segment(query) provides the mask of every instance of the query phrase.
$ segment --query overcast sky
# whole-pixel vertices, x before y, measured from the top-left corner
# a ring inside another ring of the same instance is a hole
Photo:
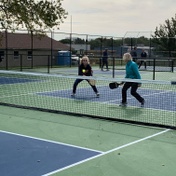
[[[72,27],[72,33],[89,34],[96,35],[117,36],[132,35],[136,35],[136,33],[130,34],[131,32],[126,31],[148,31],[143,33],[148,33],[151,31],[155,31],[155,28],[161,24],[164,24],[166,19],[170,19],[175,16],[176,12],[176,0],[116,0],[63,0],[62,3],[63,8],[68,12],[68,16],[63,25],[62,23],[59,29],[63,32],[70,32]],[[72,24],[71,21],[71,15],[72,17]]]

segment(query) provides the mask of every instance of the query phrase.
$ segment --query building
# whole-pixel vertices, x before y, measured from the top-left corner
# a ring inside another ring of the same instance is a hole
[[[21,65],[21,63],[23,67],[44,66],[48,65],[48,58],[51,60],[50,64],[56,64],[57,54],[58,56],[58,51],[62,50],[66,51],[70,49],[70,47],[66,45],[47,36],[38,37],[40,36],[38,36],[25,33],[7,33],[3,32],[1,33],[0,34],[0,57],[2,58],[2,62],[0,63],[0,67],[17,67]]]

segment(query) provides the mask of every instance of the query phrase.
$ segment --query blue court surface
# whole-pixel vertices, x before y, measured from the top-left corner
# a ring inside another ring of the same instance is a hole
[[[55,142],[38,139],[25,136],[21,136],[16,134],[7,133],[0,130],[0,175],[5,176],[37,176],[47,174],[59,170],[87,159],[95,156],[101,154],[101,152],[78,147]]]
[[[21,78],[17,78],[11,77],[13,78],[7,77],[0,77],[0,84],[11,84],[22,83],[33,82],[38,81],[40,80],[32,79]]]
[[[79,85],[77,89],[76,95],[73,99],[71,95],[72,90],[62,90],[47,92],[37,93],[38,95],[51,96],[55,97],[56,98],[70,98],[73,100],[77,100],[90,101],[103,103],[112,104],[119,104],[121,100],[121,87],[116,89],[111,90],[108,86],[101,86],[97,87],[100,94],[99,98],[96,97],[95,94],[91,88],[92,87],[83,88],[79,88]],[[156,90],[140,88],[139,87],[138,92],[145,100],[145,108],[150,108],[155,109],[172,111],[176,111],[176,100],[175,102],[176,96],[176,92],[169,91],[165,90]],[[128,96],[128,106],[140,106],[140,104],[135,98],[130,95],[130,90],[129,88],[127,98]]]

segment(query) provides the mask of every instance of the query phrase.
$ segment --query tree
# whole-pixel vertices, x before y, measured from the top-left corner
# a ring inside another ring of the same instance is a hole
[[[74,44],[86,44],[86,41],[83,39],[76,37],[78,38],[74,38],[73,40]]]
[[[90,39],[92,40],[88,41],[88,45],[89,43],[91,47],[91,50],[93,50],[97,48],[100,48],[101,44],[101,40],[103,40],[101,38],[97,38],[95,39]]]
[[[154,35],[152,35],[153,39],[152,38],[152,43],[157,44],[158,49],[164,51],[169,51],[170,57],[171,55],[171,51],[174,51],[176,48],[176,13],[174,18],[173,16],[169,21],[169,19],[165,20],[165,24],[161,24],[158,28],[157,26],[156,29],[154,33]]]
[[[66,38],[68,39],[64,39],[60,40],[61,43],[66,44],[70,44],[70,38]]]
[[[24,28],[31,32],[38,34],[45,34],[46,30],[56,27],[58,28],[61,23],[63,23],[63,22],[67,15],[66,11],[62,8],[61,0],[22,0],[24,1],[18,0],[1,0],[0,3],[0,28],[9,30],[14,31],[19,29]]]

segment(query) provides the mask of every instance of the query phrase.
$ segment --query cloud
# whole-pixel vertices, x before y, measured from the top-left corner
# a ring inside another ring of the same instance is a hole
[[[175,16],[175,12],[176,2],[175,0],[142,0],[141,1],[135,0],[108,0],[110,1],[104,0],[89,0],[85,1],[81,0],[63,0],[63,6],[69,14],[68,18],[65,20],[64,24],[62,24],[60,28],[63,31],[68,32],[70,31],[70,27],[72,24],[73,32],[78,33],[94,34],[105,35],[110,35],[115,36],[119,35],[123,36],[127,31],[154,31],[157,26],[164,23],[166,19],[171,19],[171,17]],[[71,25],[71,20],[70,16],[72,16],[72,23]]]

